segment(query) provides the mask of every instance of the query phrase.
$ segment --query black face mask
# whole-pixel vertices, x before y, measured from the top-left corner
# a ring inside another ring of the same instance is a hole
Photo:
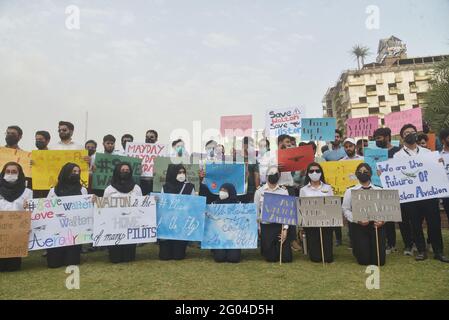
[[[36,141],[36,143],[35,144],[38,150],[42,150],[46,148],[47,145],[46,144],[44,141]]]
[[[146,138],[145,142],[148,143],[152,143],[152,144],[156,142],[155,140],[150,138]]]
[[[278,183],[280,176],[279,178],[279,173],[274,174],[268,175],[268,181],[270,184],[274,184]]]
[[[91,156],[96,152],[96,150],[90,149],[88,149],[88,155]]]
[[[359,171],[356,175],[358,179],[361,183],[365,183],[369,181],[371,177],[372,176],[368,173],[359,173]]]
[[[123,149],[125,150],[126,148],[126,144],[129,142],[133,142],[131,141],[123,141],[122,144]],[[148,143],[147,140],[146,143]]]
[[[74,184],[76,184],[80,182],[80,175],[78,174],[71,174],[69,177],[69,181]]]
[[[131,172],[120,172],[120,179],[123,180],[129,180],[127,179],[131,178]]]
[[[387,148],[387,141],[383,140],[381,141],[376,141],[376,146],[379,148]]]
[[[7,145],[9,146],[13,146],[17,144],[19,140],[19,138],[13,135],[6,135],[5,140]]]
[[[408,135],[404,138],[404,142],[410,145],[412,145],[416,143],[417,141],[417,135],[416,133],[412,133]]]

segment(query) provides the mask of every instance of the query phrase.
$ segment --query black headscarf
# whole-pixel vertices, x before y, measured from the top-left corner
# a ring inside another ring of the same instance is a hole
[[[181,164],[169,164],[167,171],[166,178],[166,182],[163,186],[164,193],[179,194],[184,187],[182,194],[191,194],[194,188],[193,184],[186,182],[179,182],[176,178],[180,170],[183,169],[187,172],[186,168]]]
[[[62,168],[59,174],[57,184],[54,189],[56,195],[60,197],[63,196],[67,196],[80,195],[83,193],[81,192],[82,186],[80,180],[76,181],[71,181],[70,177],[74,168],[79,166],[74,163],[66,163]]]
[[[229,183],[224,183],[220,188],[220,190],[223,189],[227,190],[229,197],[226,199],[221,200],[221,198],[213,202],[216,204],[222,204],[239,203],[239,201],[237,197],[237,193],[235,188],[233,184]]]
[[[22,195],[25,189],[25,176],[21,165],[15,162],[7,162],[4,166],[0,174],[0,194],[3,198],[9,202],[13,202]],[[18,166],[18,180],[15,182],[8,182],[4,180],[5,170],[6,172],[6,167],[11,165]]]
[[[134,188],[136,184],[133,178],[132,173],[132,167],[130,163],[126,162],[121,162],[116,165],[114,169],[113,174],[111,181],[111,185],[117,190],[122,193],[127,193],[131,192]],[[122,178],[120,173],[121,167],[124,165],[129,166],[130,172],[126,178]]]

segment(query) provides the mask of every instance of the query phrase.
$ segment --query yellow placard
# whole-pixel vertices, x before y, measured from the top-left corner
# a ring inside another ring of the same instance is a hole
[[[62,167],[69,162],[77,164],[81,170],[81,182],[87,189],[88,183],[89,175],[87,162],[84,159],[88,154],[87,150],[36,150],[32,152],[32,161],[33,159],[32,174],[33,179],[32,182],[33,190],[47,190],[56,185],[59,173]]]
[[[30,162],[31,158],[31,152],[15,149],[3,147],[0,147],[0,171],[2,170],[4,165],[9,162],[13,161],[19,163],[22,167],[23,170],[26,177],[31,177],[31,166]]]
[[[343,197],[345,192],[347,188],[355,185],[359,183],[357,178],[355,174],[356,169],[359,164],[364,162],[361,160],[345,160],[341,161],[335,161],[321,162],[320,165],[322,166],[326,183],[330,184],[333,188],[334,194]]]

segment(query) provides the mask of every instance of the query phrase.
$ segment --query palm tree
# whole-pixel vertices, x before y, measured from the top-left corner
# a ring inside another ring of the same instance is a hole
[[[368,47],[357,44],[358,45],[353,46],[351,53],[355,58],[357,61],[358,66],[358,70],[360,70],[362,65],[363,68],[365,58],[369,55],[370,55],[370,52]]]

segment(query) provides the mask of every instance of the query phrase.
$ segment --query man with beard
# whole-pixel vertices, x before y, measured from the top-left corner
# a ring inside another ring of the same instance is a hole
[[[344,157],[339,161],[346,160],[362,160],[365,158],[364,157],[357,154],[356,151],[356,144],[354,139],[352,138],[346,138],[343,144],[345,153],[346,153],[345,157]]]
[[[146,143],[150,143],[152,144],[157,143],[158,139],[158,135],[157,131],[151,129],[146,132],[146,137],[145,141]]]
[[[393,155],[400,150],[400,148],[391,144],[391,129],[387,127],[383,127],[385,128],[380,128],[376,129],[373,135],[376,142],[376,146],[379,148],[386,149],[388,150],[388,158],[393,158]]]
[[[341,147],[341,143],[342,135],[341,131],[337,129],[336,131],[335,129],[335,139],[332,143],[331,141],[332,147],[333,148],[327,151],[323,154],[323,159],[326,161],[337,161],[345,157],[346,155],[345,150]]]
[[[127,133],[128,134],[124,134],[121,138],[121,142],[122,150],[116,150],[115,153],[121,155],[126,156],[126,144],[129,142],[133,142],[134,140],[133,136],[132,135]]]
[[[50,141],[50,133],[47,131],[37,131],[35,134],[35,145],[38,150],[48,150],[48,145]]]
[[[18,126],[13,125],[8,127],[6,133],[5,140],[6,144],[5,147],[15,149],[21,150],[18,144],[22,137],[23,133],[22,129]]]
[[[59,136],[61,140],[54,145],[51,149],[54,150],[82,150],[83,148],[82,146],[74,142],[72,139],[73,134],[74,130],[74,126],[72,123],[64,121],[60,121],[59,123],[58,130]]]

